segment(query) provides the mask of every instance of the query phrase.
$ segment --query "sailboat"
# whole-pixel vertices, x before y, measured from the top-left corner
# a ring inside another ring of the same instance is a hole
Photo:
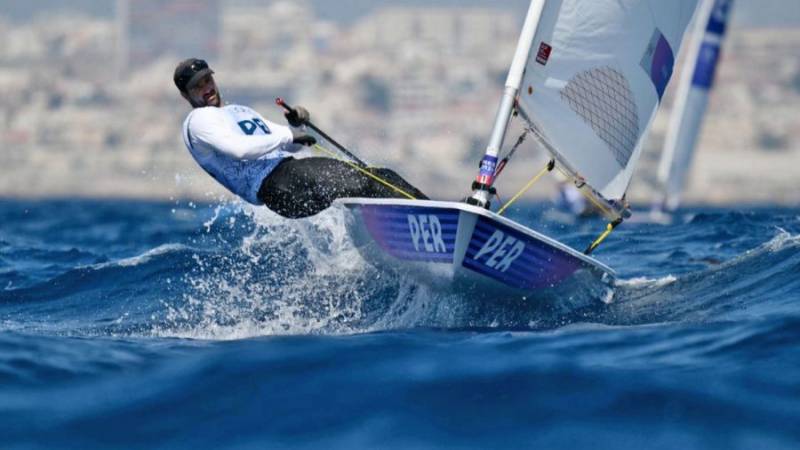
[[[480,292],[539,300],[576,283],[613,281],[615,271],[590,255],[629,214],[624,197],[642,149],[642,144],[672,74],[675,58],[699,0],[532,0],[509,71],[491,136],[470,195],[464,202],[418,200],[353,198],[338,200],[348,211],[346,227],[363,258],[378,266],[394,268],[448,290]],[[549,153],[552,159],[531,181],[553,170],[561,170],[610,220],[604,232],[582,252],[503,216],[508,205],[491,205],[495,182],[511,155],[500,157],[510,120],[515,116],[524,120],[524,126]]]
[[[734,0],[705,0],[700,7],[696,23],[695,37],[688,49],[687,62],[682,71],[680,85],[674,110],[672,114],[658,171],[658,178],[661,189],[659,196],[654,205],[654,215],[675,211],[679,206],[693,156],[695,152],[705,113],[707,109],[711,89],[712,89],[730,14]]]

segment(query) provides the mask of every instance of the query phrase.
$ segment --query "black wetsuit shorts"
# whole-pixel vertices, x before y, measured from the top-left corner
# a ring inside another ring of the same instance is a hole
[[[271,210],[287,218],[301,218],[314,215],[329,207],[335,199],[350,197],[379,198],[407,198],[406,196],[366,175],[342,161],[330,158],[318,157],[295,159],[290,157],[281,162],[264,180],[258,192],[258,198]],[[418,199],[428,199],[423,193],[407,182],[392,170],[383,168],[368,168],[367,170]]]

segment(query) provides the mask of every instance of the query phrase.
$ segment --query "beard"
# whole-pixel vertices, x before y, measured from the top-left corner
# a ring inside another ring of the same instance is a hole
[[[195,108],[208,107],[221,107],[221,96],[216,89],[205,95],[201,98],[191,97],[189,100],[190,104]]]

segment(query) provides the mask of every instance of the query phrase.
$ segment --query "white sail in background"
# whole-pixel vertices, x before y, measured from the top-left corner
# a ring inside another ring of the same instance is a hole
[[[693,39],[681,77],[681,82],[666,139],[658,172],[659,182],[663,189],[663,197],[659,203],[668,210],[674,210],[678,207],[702,126],[703,118],[707,109],[710,91],[712,87],[730,12],[733,4],[733,0],[705,0],[700,10],[696,26],[697,30]]]
[[[524,114],[560,163],[607,199],[620,199],[624,195],[641,152],[642,143],[672,74],[674,64],[686,30],[697,8],[698,0],[548,0],[539,23],[519,94],[519,101]]]

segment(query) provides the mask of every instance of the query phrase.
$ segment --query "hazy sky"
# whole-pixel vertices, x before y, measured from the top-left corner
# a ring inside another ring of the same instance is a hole
[[[507,8],[524,13],[530,0],[311,0],[320,16],[341,21],[353,20],[381,6],[390,5],[464,6],[469,5],[491,6]],[[735,0],[735,23],[747,26],[800,26],[800,0]],[[115,1],[111,0],[0,0],[0,15],[17,19],[27,19],[42,12],[53,13],[65,10],[70,10],[106,16],[113,14]],[[262,4],[264,0],[234,0],[238,1],[250,1]]]

